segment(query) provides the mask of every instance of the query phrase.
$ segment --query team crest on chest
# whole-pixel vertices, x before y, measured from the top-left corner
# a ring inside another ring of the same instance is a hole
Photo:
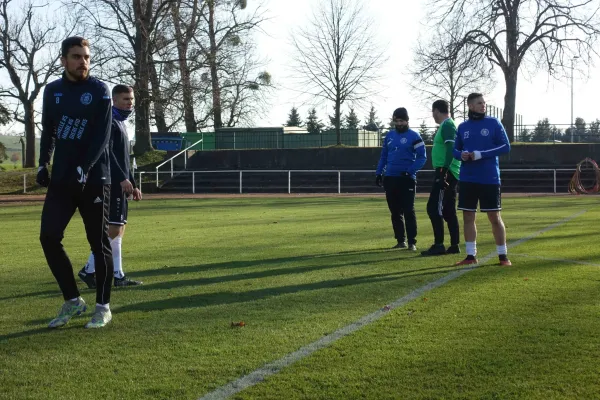
[[[485,129],[482,129],[480,133],[481,133],[482,136],[488,136],[489,134],[489,130],[484,128]]]
[[[88,92],[87,92],[81,95],[80,102],[85,105],[89,105],[92,101],[92,95]]]
[[[400,139],[401,144],[405,144],[407,143],[407,139],[404,137]]]

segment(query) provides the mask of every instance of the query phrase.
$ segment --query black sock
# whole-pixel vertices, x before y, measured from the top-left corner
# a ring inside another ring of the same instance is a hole
[[[474,260],[475,258],[475,256],[471,255],[467,255],[466,259],[469,260]]]
[[[498,256],[500,261],[507,261],[508,259],[506,254],[502,254]]]

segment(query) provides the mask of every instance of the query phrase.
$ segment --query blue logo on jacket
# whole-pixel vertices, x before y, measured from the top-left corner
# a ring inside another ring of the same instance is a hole
[[[91,93],[87,92],[83,94],[80,99],[81,103],[85,105],[89,105],[92,101],[92,97]]]

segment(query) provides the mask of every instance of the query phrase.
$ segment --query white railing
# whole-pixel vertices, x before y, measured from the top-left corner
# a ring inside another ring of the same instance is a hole
[[[173,177],[174,173],[173,164],[173,160],[180,155],[184,153],[186,154],[184,158],[184,169],[187,169],[187,151],[191,148],[200,143],[204,141],[201,139],[189,146],[175,155],[169,159],[160,164],[156,167],[156,185],[158,188],[159,184],[159,168],[165,164],[170,162],[170,174],[171,178]]]
[[[226,189],[228,193],[247,193],[249,188],[244,185],[246,177],[251,174],[256,175],[285,174],[286,184],[287,193],[291,195],[293,188],[293,176],[300,174],[312,174],[316,177],[320,175],[329,174],[336,176],[336,188],[332,185],[326,189],[336,189],[337,193],[342,193],[343,183],[343,177],[348,174],[365,174],[373,178],[374,186],[374,170],[209,170],[207,171],[177,171],[180,176],[191,175],[191,193],[197,193],[197,176],[216,175],[232,175],[225,181],[221,178],[215,178],[211,183],[226,183]],[[506,169],[501,171],[501,175],[517,173],[524,176],[518,179],[523,181],[522,185],[517,186],[508,179],[509,185],[505,183],[504,188],[517,189],[524,189],[519,191],[527,191],[533,187],[532,182],[542,183],[549,189],[539,193],[558,193],[558,181],[567,182],[575,171],[575,169]],[[418,187],[429,190],[429,179],[425,177],[420,178]],[[143,175],[154,174],[153,172],[139,172],[139,186],[142,186]],[[421,170],[417,175],[432,174],[434,170]],[[172,171],[156,172],[157,180],[159,174],[169,174],[173,177]],[[260,189],[269,189],[268,183]],[[563,192],[567,193],[567,187],[565,183]],[[264,193],[269,193],[268,191],[260,190]],[[282,188],[280,183],[277,188]],[[364,193],[358,191],[353,193]],[[276,193],[281,191],[272,191]],[[283,176],[280,181],[284,180]]]
[[[294,175],[303,174],[306,182],[306,174],[310,175],[314,178],[329,174],[335,176],[335,181],[328,181],[326,189],[330,192],[342,193],[343,185],[343,178],[349,174],[363,174],[373,179],[372,184],[374,188],[374,170],[210,170],[208,171],[177,171],[177,175],[191,175],[191,193],[197,193],[197,176],[203,177],[207,175],[221,176],[210,181],[212,183],[225,183],[220,189],[226,189],[228,193],[246,193],[256,187],[244,185],[251,178],[247,175],[263,175],[282,174],[278,184],[273,186],[284,190],[290,195],[294,189]],[[522,174],[523,184],[517,186],[509,179],[504,179],[504,189],[516,189],[522,192],[531,188],[533,182],[543,183],[549,189],[545,193],[559,193],[558,181],[563,182],[564,190],[559,191],[567,193],[567,184],[576,169],[503,169],[500,174]],[[432,174],[434,170],[420,170],[418,176],[418,187],[428,191],[430,182],[426,174]],[[167,174],[171,177],[175,176],[172,171],[160,171],[154,172],[135,172],[139,177],[137,184],[142,191],[144,176],[156,175],[158,180],[159,174]],[[27,175],[23,173],[23,193],[27,193],[28,182]],[[275,191],[260,190],[264,193],[279,193],[283,191]],[[269,189],[269,185],[261,186],[261,189]],[[372,183],[364,176],[365,182]],[[360,191],[350,192],[351,193],[366,193]],[[232,175],[223,179],[222,175]],[[298,176],[297,180],[302,182],[302,178]],[[307,189],[311,187],[310,183],[306,185]],[[302,193],[302,187],[297,191]]]

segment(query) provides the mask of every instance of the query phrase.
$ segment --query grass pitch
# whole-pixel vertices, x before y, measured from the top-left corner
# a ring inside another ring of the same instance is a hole
[[[395,243],[384,198],[341,197],[155,200],[132,204],[123,246],[125,272],[144,282],[144,286],[112,291],[113,322],[105,329],[90,332],[82,328],[92,313],[72,320],[65,328],[51,331],[45,327],[61,306],[62,298],[45,261],[38,239],[41,205],[0,207],[0,308],[0,399],[195,399],[358,320],[422,286],[456,270],[454,256],[424,258],[404,250],[388,250]],[[509,250],[513,268],[495,266],[496,257],[474,270],[390,312],[377,321],[233,396],[237,399],[387,399],[478,398],[567,399],[600,397],[600,249],[596,242],[600,210],[596,197],[552,197],[503,200],[509,243],[538,232],[585,209],[586,213]],[[76,215],[65,235],[64,244],[77,271],[90,254],[80,218]],[[420,251],[431,245],[432,236],[423,198],[417,201]],[[495,250],[488,221],[479,215],[478,249],[481,257]],[[83,297],[93,309],[94,293],[80,285]],[[230,326],[243,321],[244,327]]]

